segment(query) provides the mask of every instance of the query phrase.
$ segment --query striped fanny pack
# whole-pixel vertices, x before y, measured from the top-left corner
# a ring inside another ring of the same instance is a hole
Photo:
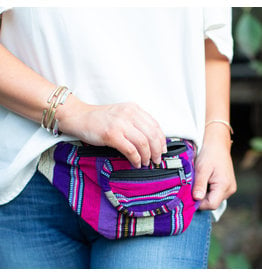
[[[46,176],[49,180],[68,200],[70,206],[78,215],[98,232],[109,239],[117,239],[142,235],[168,236],[182,233],[189,225],[195,212],[200,204],[192,199],[192,188],[194,180],[194,159],[196,150],[194,144],[190,141],[174,138],[167,138],[168,153],[162,155],[162,163],[157,166],[151,162],[150,166],[139,169],[134,168],[128,160],[117,150],[107,147],[87,146],[80,142],[72,143],[61,142],[42,154],[38,167],[39,171]]]

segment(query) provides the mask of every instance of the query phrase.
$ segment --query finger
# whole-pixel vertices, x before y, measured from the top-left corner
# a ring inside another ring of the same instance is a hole
[[[165,146],[166,140],[165,142],[165,137],[158,128],[154,127],[152,123],[152,121],[150,124],[144,120],[138,120],[134,122],[134,126],[146,137],[148,141],[151,154],[151,158],[154,163],[159,164],[161,163],[161,155],[163,152],[163,147]]]
[[[149,142],[146,136],[140,131],[136,128],[132,127],[128,127],[125,131],[125,135],[126,139],[130,141],[136,148],[139,154],[141,159],[141,163],[145,166],[149,166],[150,162],[151,151],[150,149]]]
[[[161,150],[161,154],[166,153],[167,153],[167,150],[166,137],[160,127],[156,127],[156,131],[157,131],[160,138]]]
[[[220,206],[221,202],[225,199],[225,195],[224,192],[218,185],[214,184],[215,188],[212,188],[213,185],[211,185],[210,191],[207,193],[205,198],[201,201],[199,209],[204,210],[215,210]]]
[[[201,203],[200,205],[200,209],[207,210],[205,209],[213,210],[217,209],[220,205],[222,201],[230,197],[236,190],[236,183],[234,178],[232,179],[225,179],[221,178],[215,180],[217,181],[213,183],[211,182],[209,191],[204,199]]]
[[[142,115],[143,119],[145,120],[149,127],[149,132],[153,130],[156,131],[157,134],[155,134],[159,137],[161,145],[162,151],[162,153],[166,153],[167,152],[166,137],[159,124],[150,114],[145,111],[144,111]]]
[[[115,148],[123,154],[130,162],[135,168],[141,168],[141,158],[139,153],[137,149],[134,144],[133,144],[127,139],[123,136],[120,136],[120,135],[116,137],[110,146],[111,146]]]
[[[158,139],[150,139],[150,146],[151,154],[151,158],[153,162],[153,163],[158,164],[162,163],[161,162],[161,156],[163,152],[163,147],[160,140]]]
[[[204,199],[206,194],[207,190],[208,181],[211,175],[211,170],[206,166],[204,167],[196,163],[195,174],[195,181],[193,189],[193,198],[196,200],[200,200]]]

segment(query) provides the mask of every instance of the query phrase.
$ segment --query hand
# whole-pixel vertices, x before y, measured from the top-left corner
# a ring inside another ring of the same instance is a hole
[[[205,210],[214,210],[218,208],[222,201],[236,192],[236,181],[230,152],[231,144],[230,136],[225,126],[217,124],[207,126],[203,146],[196,160],[195,168],[196,176],[193,191],[193,197],[197,200],[201,200],[200,209]]]
[[[59,121],[59,129],[63,132],[72,135],[89,144],[99,146],[109,146],[115,148],[125,155],[136,168],[141,168],[141,163],[146,166],[149,165],[150,158],[156,164],[161,163],[161,154],[166,151],[166,143],[165,136],[154,118],[134,103],[123,103],[97,106],[85,104],[74,96],[70,94],[65,105],[60,107],[57,111],[56,117]]]

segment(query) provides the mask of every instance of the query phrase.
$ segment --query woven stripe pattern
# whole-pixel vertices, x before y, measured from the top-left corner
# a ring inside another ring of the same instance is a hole
[[[189,225],[195,212],[199,206],[199,202],[192,199],[192,191],[194,180],[194,161],[196,149],[192,142],[182,139],[176,139],[167,138],[167,145],[174,145],[168,156],[162,155],[162,162],[157,166],[151,162],[150,166],[139,169],[134,168],[127,159],[120,154],[112,156],[101,153],[101,146],[99,155],[89,153],[90,147],[80,143],[70,143],[60,142],[40,159],[38,168],[51,182],[66,198],[71,208],[99,233],[109,239],[118,239],[146,235],[164,236],[181,234]]]

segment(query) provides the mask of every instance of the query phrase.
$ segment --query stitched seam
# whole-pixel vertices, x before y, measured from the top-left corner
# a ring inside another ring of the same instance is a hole
[[[208,221],[209,227],[208,226],[207,240],[204,253],[203,260],[203,268],[207,268],[208,264],[208,259],[210,244],[210,240],[212,227],[211,216],[211,212],[209,211]]]

